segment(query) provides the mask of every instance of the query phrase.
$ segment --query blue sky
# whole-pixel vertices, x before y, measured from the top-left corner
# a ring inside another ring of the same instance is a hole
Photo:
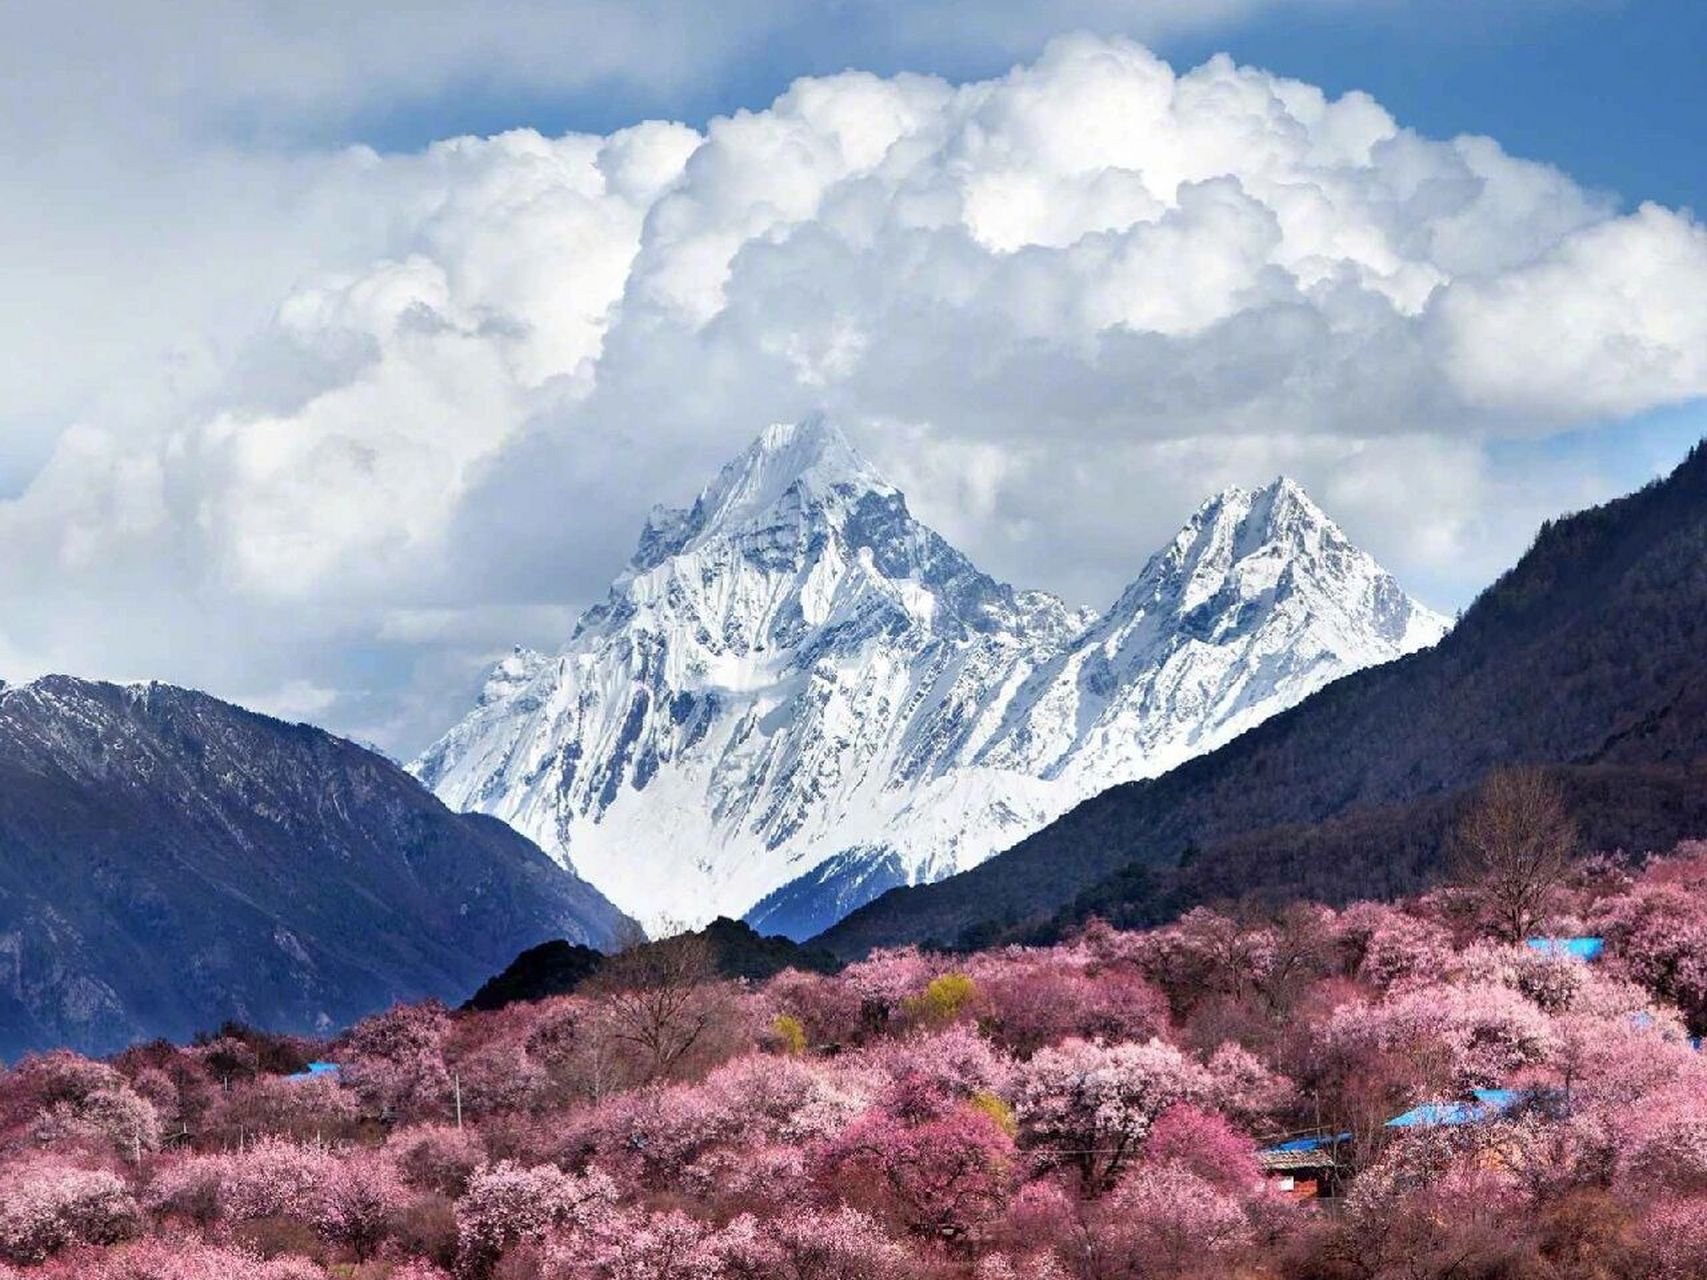
[[[1193,61],[1223,43],[1238,56],[1335,91],[1368,90],[1400,119],[1433,136],[1488,133],[1513,153],[1555,163],[1585,184],[1616,191],[1625,198],[1707,209],[1707,6],[1685,0],[1594,1],[1579,4],[1443,5],[1396,14],[1355,19],[1343,15],[1309,22],[1264,16],[1221,40],[1199,38],[1186,42],[1178,53]]]
[[[1424,4],[1376,0],[1355,6],[1265,8],[1222,25],[1147,41],[1178,67],[1192,66],[1217,52],[1338,92],[1368,91],[1404,122],[1434,137],[1477,132],[1498,138],[1509,152],[1555,163],[1585,184],[1674,206],[1707,206],[1707,5],[1685,0],[1440,0]],[[715,115],[765,106],[797,76],[832,73],[851,66],[886,74],[909,69],[964,80],[994,75],[1036,50],[1023,42],[990,50],[956,36],[930,48],[897,39],[891,25],[849,3],[838,20],[816,11],[747,51],[713,84],[645,88],[618,80],[568,94],[506,92],[503,86],[468,82],[428,101],[394,102],[327,127],[323,135],[407,150],[456,133],[489,133],[526,124],[550,133],[570,129],[605,132],[651,114],[700,123]],[[1146,24],[1112,15],[1084,23],[1089,30],[1144,36]]]

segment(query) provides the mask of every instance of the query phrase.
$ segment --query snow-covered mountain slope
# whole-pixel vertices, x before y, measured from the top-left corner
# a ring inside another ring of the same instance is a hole
[[[896,883],[936,879],[976,864],[1107,785],[1156,773],[1224,741],[1344,673],[1435,641],[1447,624],[1409,598],[1289,481],[1212,498],[1101,619],[994,581],[908,512],[905,501],[827,421],[770,427],[685,510],[655,510],[629,567],[555,657],[519,650],[496,668],[472,713],[410,767],[449,804],[502,817],[653,927],[748,911],[761,928],[805,936]]]
[[[980,756],[980,763],[1076,782],[1078,795],[1093,793],[1117,781],[1157,774],[1222,743],[1350,670],[1379,663],[1439,640],[1447,621],[1417,605],[1371,557],[1357,549],[1294,482],[1283,477],[1259,491],[1231,488],[1208,500],[1113,605],[1077,642],[1032,676],[1010,707],[1004,729]]]

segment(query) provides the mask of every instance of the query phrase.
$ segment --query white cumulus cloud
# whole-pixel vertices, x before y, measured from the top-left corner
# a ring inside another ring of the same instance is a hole
[[[1631,413],[1664,403],[1707,394],[1707,305],[1702,290],[1707,278],[1707,229],[1688,216],[1647,203],[1630,216],[1598,222],[1560,239],[1534,260],[1511,271],[1465,281],[1442,297],[1441,314],[1449,335],[1448,368],[1463,393],[1471,400],[1552,417]]]
[[[244,305],[202,309],[203,328],[170,336],[172,377],[90,401],[0,513],[0,649],[16,667],[167,677],[313,715],[405,751],[453,715],[473,664],[508,639],[540,643],[619,566],[648,504],[681,499],[764,423],[826,408],[912,493],[914,505],[995,572],[1100,605],[1209,488],[1291,470],[1395,569],[1468,585],[1499,568],[1559,491],[1512,494],[1486,446],[1707,394],[1707,232],[1686,214],[1647,205],[1626,215],[1556,170],[1509,156],[1488,138],[1420,138],[1364,94],[1339,97],[1219,58],[1183,75],[1132,41],[1083,35],[1055,40],[1038,59],[983,82],[850,73],[799,81],[769,107],[692,127],[652,121],[613,134],[449,139],[413,154],[302,154],[263,170],[289,218],[260,217]],[[240,245],[234,195],[216,237]]]

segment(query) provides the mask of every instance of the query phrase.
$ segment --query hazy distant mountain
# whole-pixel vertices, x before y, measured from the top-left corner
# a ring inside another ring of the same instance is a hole
[[[55,676],[0,690],[0,1055],[59,1043],[104,1052],[143,1036],[183,1037],[232,1017],[295,1032],[329,1028],[403,998],[462,998],[524,946],[559,936],[597,945],[610,943],[626,923],[613,906],[502,823],[451,812],[402,770],[376,754],[307,726],[286,724],[193,692],[157,684],[124,687]]]
[[[995,581],[909,513],[905,499],[829,423],[816,419],[768,429],[686,509],[655,511],[628,568],[554,657],[519,650],[496,669],[472,713],[410,767],[450,805],[502,817],[642,919],[690,924],[743,911],[762,932],[806,936],[894,884],[931,881],[975,865],[1108,785],[1161,772],[1240,733],[1345,673],[1437,641],[1447,624],[1414,602],[1289,480],[1212,497],[1101,618]]]

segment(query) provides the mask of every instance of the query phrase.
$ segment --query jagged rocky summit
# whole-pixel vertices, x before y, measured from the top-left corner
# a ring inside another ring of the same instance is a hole
[[[450,806],[501,817],[652,928],[744,913],[761,931],[807,937],[893,885],[935,880],[980,863],[1109,785],[1157,774],[1226,741],[1344,674],[1436,642],[1448,623],[1413,600],[1290,480],[1212,497],[1101,617],[994,580],[910,513],[905,500],[829,421],[771,426],[684,510],[655,510],[629,566],[555,656],[519,649],[496,667],[471,713],[409,767]]]

